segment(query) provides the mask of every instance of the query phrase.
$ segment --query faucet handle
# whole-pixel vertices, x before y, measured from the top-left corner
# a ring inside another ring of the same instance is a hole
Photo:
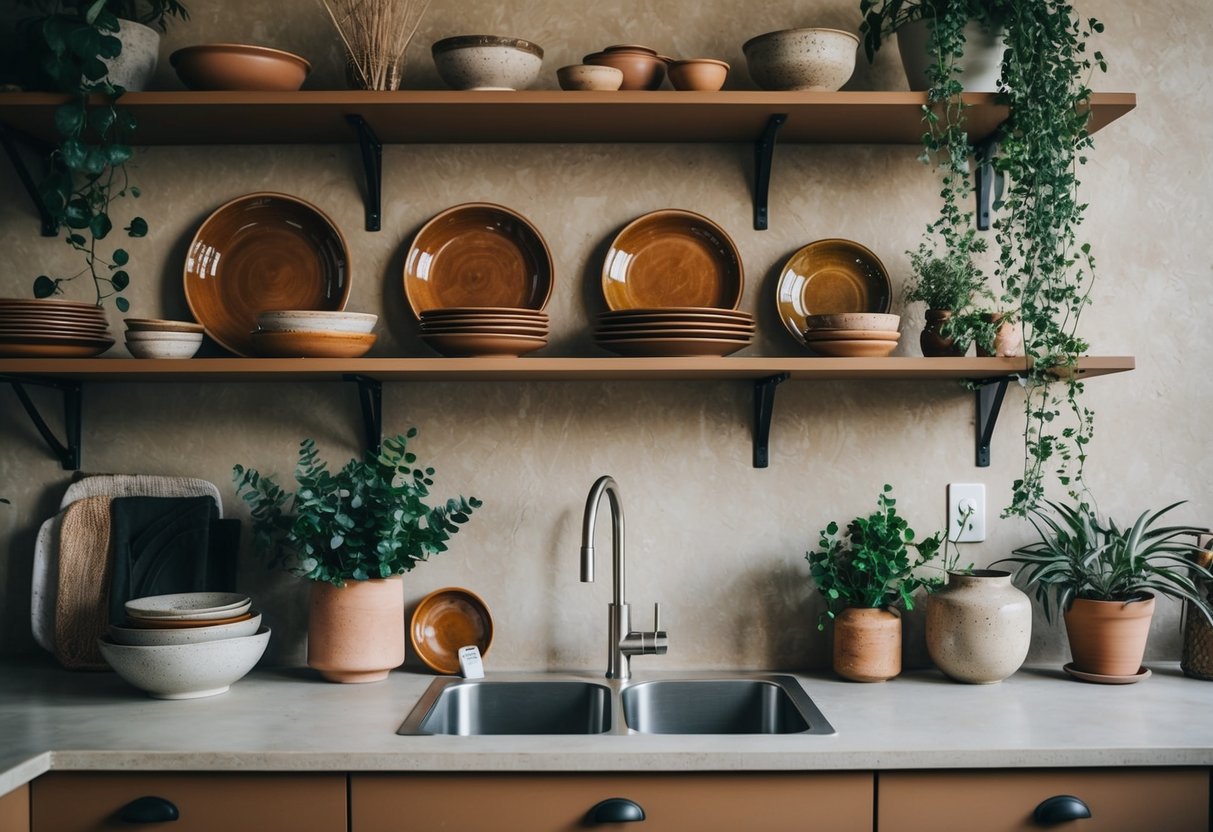
[[[654,631],[661,631],[660,603],[654,603]]]

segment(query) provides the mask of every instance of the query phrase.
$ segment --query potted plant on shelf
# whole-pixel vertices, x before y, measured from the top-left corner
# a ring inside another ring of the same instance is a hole
[[[914,532],[896,512],[891,486],[886,484],[878,498],[878,510],[869,516],[854,518],[843,531],[835,521],[819,533],[819,548],[806,554],[814,584],[827,603],[817,628],[824,630],[826,620],[834,620],[833,669],[840,676],[851,681],[876,682],[895,678],[901,671],[901,619],[895,607],[899,604],[912,611],[914,592],[932,581],[914,576],[914,570],[934,558],[940,548],[938,535],[917,543]]]
[[[989,294],[984,277],[973,256],[986,250],[985,241],[976,237],[975,230],[969,229],[954,237],[948,233],[943,252],[939,253],[925,240],[916,252],[910,252],[912,277],[905,293],[906,303],[921,302],[926,305],[926,323],[920,337],[920,347],[925,357],[963,356],[974,339],[984,333],[983,318],[972,310],[975,296]]]
[[[302,441],[294,474],[299,490],[287,493],[272,478],[238,465],[233,470],[238,493],[251,507],[255,549],[272,563],[312,581],[308,633],[308,664],[332,682],[368,682],[381,680],[404,661],[404,610],[401,576],[433,555],[447,550],[446,542],[482,503],[475,498],[456,497],[435,508],[425,504],[435,469],[417,466],[415,455],[407,449],[408,440],[416,436],[416,428],[383,441],[379,453],[368,452],[364,459],[353,458],[337,473],[330,472],[310,439]]]
[[[1213,574],[1189,558],[1199,547],[1182,539],[1199,536],[1205,530],[1186,525],[1155,527],[1160,517],[1183,503],[1175,503],[1159,511],[1142,513],[1131,527],[1120,527],[1113,520],[1102,521],[1088,504],[1068,506],[1049,502],[1052,513],[1034,509],[1030,516],[1039,539],[1014,550],[1011,556],[1000,561],[1018,565],[1016,578],[1031,588],[1049,621],[1058,610],[1063,614],[1073,661],[1066,671],[1090,681],[1126,682],[1145,676],[1142,662],[1157,594],[1188,602],[1208,621],[1213,623],[1213,608],[1188,573],[1203,581],[1213,578]]]

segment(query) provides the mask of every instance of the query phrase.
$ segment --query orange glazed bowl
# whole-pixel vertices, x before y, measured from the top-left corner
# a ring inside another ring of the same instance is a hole
[[[180,49],[171,54],[170,61],[184,85],[193,91],[298,91],[310,71],[310,63],[300,56],[281,50],[261,46],[237,44],[203,44]]]

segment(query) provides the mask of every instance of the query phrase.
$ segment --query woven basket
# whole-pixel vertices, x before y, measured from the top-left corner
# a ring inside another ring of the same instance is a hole
[[[1191,603],[1186,603],[1185,608],[1185,620],[1181,667],[1185,675],[1194,678],[1213,681],[1213,627]],[[1213,601],[1213,592],[1210,592],[1210,600]]]

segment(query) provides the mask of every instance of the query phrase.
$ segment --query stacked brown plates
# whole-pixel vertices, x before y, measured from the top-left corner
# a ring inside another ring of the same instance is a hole
[[[632,309],[604,312],[599,315],[594,332],[597,343],[605,349],[626,356],[680,357],[685,356],[722,356],[730,354],[752,344],[756,328],[754,317],[747,312],[711,307],[674,307],[651,309]]]
[[[422,340],[440,354],[450,357],[516,357],[544,347],[547,343],[549,331],[549,318],[543,310],[503,307],[449,307],[426,310],[419,313]]]
[[[892,290],[888,273],[878,257],[870,250],[856,242],[833,238],[814,242],[795,252],[782,267],[776,284],[776,305],[779,316],[788,332],[800,342],[805,344],[806,316],[843,313],[885,313],[890,309]]]
[[[809,349],[819,355],[834,357],[887,357],[897,348],[900,333],[898,329],[900,318],[894,314],[865,313],[806,315],[803,338]]]
[[[53,299],[25,299],[9,298],[0,300],[0,357],[90,357],[104,352],[114,344],[103,309],[92,304]]]
[[[261,313],[257,318],[258,328],[251,336],[253,345],[259,354],[270,357],[355,358],[365,355],[375,343],[377,337],[372,331],[378,317],[373,314],[337,311],[299,310],[274,310]]]

